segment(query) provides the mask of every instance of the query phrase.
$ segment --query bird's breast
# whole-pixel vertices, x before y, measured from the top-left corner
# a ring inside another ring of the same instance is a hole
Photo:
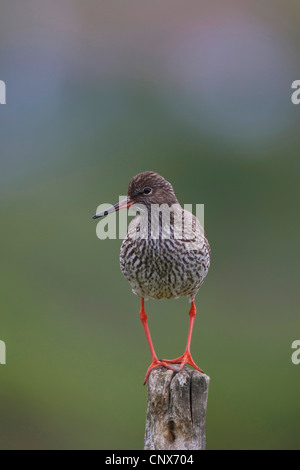
[[[120,254],[120,264],[122,272],[131,285],[133,292],[141,297],[158,299],[183,297],[187,295],[194,296],[203,282],[209,267],[209,245],[203,233],[198,226],[193,230],[192,237],[185,239],[177,239],[169,237],[164,238],[162,230],[158,238],[152,238],[148,230],[140,234],[141,228],[140,219],[138,215],[130,224],[127,235],[122,244]]]

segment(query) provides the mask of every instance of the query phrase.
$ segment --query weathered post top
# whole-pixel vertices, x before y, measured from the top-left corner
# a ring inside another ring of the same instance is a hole
[[[148,404],[144,444],[144,450],[204,450],[206,445],[206,433],[205,435],[207,401],[209,380],[208,376],[195,370],[185,367],[180,372],[176,373],[163,367],[159,367],[152,370],[148,382]]]

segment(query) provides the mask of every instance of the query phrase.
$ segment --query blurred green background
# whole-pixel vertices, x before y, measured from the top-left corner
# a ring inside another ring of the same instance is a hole
[[[0,445],[2,449],[142,449],[148,389],[141,384],[151,358],[139,317],[139,299],[133,295],[119,268],[120,240],[99,240],[96,236],[96,223],[91,218],[100,203],[117,203],[119,195],[125,195],[131,176],[145,170],[155,170],[171,182],[181,203],[205,203],[205,229],[212,248],[211,270],[196,299],[197,313],[192,344],[192,356],[211,378],[207,419],[207,449],[260,449],[299,448],[300,422],[300,367],[291,362],[291,342],[300,338],[299,301],[299,188],[300,108],[291,104],[291,83],[300,78],[300,9],[297,1],[192,1],[156,0],[150,1],[2,0],[0,10],[0,79],[7,83],[7,104],[0,107],[1,171],[0,175],[1,221],[1,298],[0,339],[6,342],[8,364],[0,366]],[[175,357],[183,353],[187,337],[189,304],[187,299],[146,303],[152,337],[159,357]]]

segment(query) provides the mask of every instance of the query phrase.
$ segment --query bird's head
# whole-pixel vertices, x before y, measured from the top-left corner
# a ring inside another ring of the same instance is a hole
[[[152,204],[166,204],[170,206],[174,204],[178,204],[178,201],[175,195],[172,185],[160,175],[151,171],[146,171],[138,174],[131,179],[128,190],[128,199],[135,204],[142,204],[148,208]]]
[[[175,195],[172,185],[160,175],[151,171],[147,171],[138,174],[131,179],[128,190],[127,198],[104,211],[98,213],[93,216],[94,219],[107,215],[112,212],[117,211],[124,208],[128,208],[134,204],[142,205],[148,209],[153,204],[166,204],[170,206],[174,204],[178,204],[178,201]]]

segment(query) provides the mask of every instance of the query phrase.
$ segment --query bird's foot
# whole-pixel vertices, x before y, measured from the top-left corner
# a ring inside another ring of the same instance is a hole
[[[173,372],[175,371],[174,368],[170,366],[167,362],[167,361],[155,359],[154,358],[146,373],[144,381],[144,385],[146,384],[150,374],[151,370],[157,367],[162,366],[166,367],[168,369],[172,370]]]
[[[203,373],[203,370],[201,369],[197,366],[192,358],[190,351],[187,350],[183,355],[175,359],[171,360],[163,359],[162,361],[166,364],[180,364],[180,366],[177,370],[177,372],[181,371],[185,365],[186,364],[188,364],[200,372]]]

